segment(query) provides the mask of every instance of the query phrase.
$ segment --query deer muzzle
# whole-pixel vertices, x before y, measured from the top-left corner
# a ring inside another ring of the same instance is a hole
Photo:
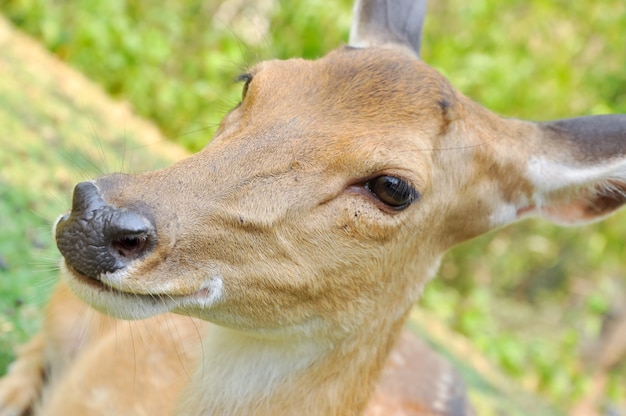
[[[157,240],[155,227],[145,214],[126,208],[119,208],[109,205],[93,182],[81,182],[75,186],[71,211],[63,216],[57,221],[55,234],[57,245],[68,265],[78,272],[92,279],[99,280],[102,275],[126,268],[130,263],[147,255],[156,245]]]

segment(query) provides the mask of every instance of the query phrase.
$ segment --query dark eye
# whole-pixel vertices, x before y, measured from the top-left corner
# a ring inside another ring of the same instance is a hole
[[[247,73],[245,74],[240,75],[236,78],[236,82],[243,82],[244,84],[242,92],[242,100],[244,99],[248,91],[248,89],[249,85],[253,78],[251,74]]]
[[[385,204],[398,210],[406,208],[415,200],[419,198],[419,193],[410,185],[405,181],[399,178],[392,176],[383,175],[372,179],[364,183],[366,189],[373,193],[377,198]]]

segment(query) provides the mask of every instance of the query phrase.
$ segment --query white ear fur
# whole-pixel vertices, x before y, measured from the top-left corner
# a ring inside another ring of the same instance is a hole
[[[426,0],[356,0],[353,11],[353,18],[349,42],[350,46],[359,48],[392,44],[403,46],[409,48],[419,57],[421,42],[421,36],[424,18],[426,13]]]
[[[619,160],[600,165],[578,167],[565,165],[543,159],[536,158],[530,160],[528,168],[528,176],[535,187],[533,199],[535,213],[556,223],[566,225],[579,224],[599,220],[609,215],[622,206],[626,200],[626,160]]]

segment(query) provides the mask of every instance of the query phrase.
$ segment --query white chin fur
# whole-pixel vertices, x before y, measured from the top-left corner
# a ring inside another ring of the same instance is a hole
[[[145,319],[163,313],[169,312],[176,308],[193,307],[197,309],[204,309],[209,308],[221,299],[223,294],[222,281],[220,277],[212,277],[197,291],[188,295],[148,294],[136,294],[119,291],[115,289],[100,288],[80,281],[67,268],[64,262],[62,262],[61,269],[62,278],[75,295],[98,311],[114,318],[129,320]],[[116,277],[120,278],[119,273]]]

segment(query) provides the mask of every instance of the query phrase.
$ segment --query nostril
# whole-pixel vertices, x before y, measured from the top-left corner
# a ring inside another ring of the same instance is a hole
[[[133,211],[113,208],[110,213],[101,230],[104,242],[108,244],[111,254],[118,257],[122,262],[127,262],[139,258],[152,249],[156,241],[154,226],[147,218]]]
[[[151,244],[150,236],[145,235],[140,236],[130,237],[125,237],[114,240],[111,243],[111,247],[120,256],[129,260],[133,260],[140,257],[144,254]]]

